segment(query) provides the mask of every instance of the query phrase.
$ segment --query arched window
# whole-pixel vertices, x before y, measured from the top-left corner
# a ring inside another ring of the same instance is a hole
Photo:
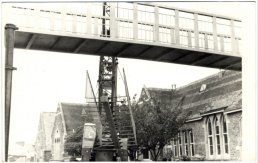
[[[58,129],[56,129],[54,138],[55,138],[54,153],[54,158],[55,160],[59,160],[61,158],[61,154],[60,151],[61,153],[60,144],[60,133]]]
[[[191,156],[194,156],[195,152],[194,151],[194,144],[193,137],[193,133],[190,129],[189,134],[190,144],[190,148]]]
[[[209,152],[210,155],[213,155],[213,137],[212,124],[210,118],[208,118],[207,123],[208,134],[208,138]]]
[[[207,147],[208,153],[211,158],[228,158],[229,156],[229,147],[228,132],[226,118],[223,114],[214,114],[207,117],[206,125],[207,135],[207,143],[208,141]]]
[[[182,139],[180,131],[178,134],[178,138],[179,150],[179,156],[182,156]]]
[[[224,152],[225,154],[229,154],[229,148],[228,139],[227,124],[224,116],[222,120],[223,128],[223,134],[224,148]]]
[[[189,156],[187,155],[189,155],[188,144],[188,138],[187,131],[184,131],[184,137],[185,151],[185,155]]]
[[[221,148],[220,133],[220,123],[217,116],[215,116],[215,132],[216,142],[216,146],[217,154],[220,155],[221,153]]]

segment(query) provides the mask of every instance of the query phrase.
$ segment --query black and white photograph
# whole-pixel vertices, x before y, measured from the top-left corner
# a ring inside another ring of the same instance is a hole
[[[256,1],[93,1],[1,1],[1,102],[1,162],[86,162],[90,161],[123,162],[148,162],[157,161],[161,162],[202,161],[242,161],[253,162],[257,161],[257,51]]]

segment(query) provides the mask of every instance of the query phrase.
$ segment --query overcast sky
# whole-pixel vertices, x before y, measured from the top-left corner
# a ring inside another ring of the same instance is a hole
[[[14,71],[13,76],[12,108],[11,115],[11,121],[10,142],[11,144],[17,141],[35,142],[39,119],[40,112],[55,112],[57,107],[58,102],[84,102],[86,70],[88,69],[94,89],[96,89],[99,63],[99,57],[84,55],[67,54],[27,50],[15,49],[14,54],[14,67],[17,67],[17,71]],[[219,72],[218,69],[205,68],[181,65],[155,62],[129,59],[119,59],[119,66],[121,73],[123,68],[125,69],[130,95],[139,94],[144,84],[149,87],[171,88],[171,84],[175,84],[179,87],[212,74]],[[243,20],[244,27],[249,14],[247,12],[252,4],[245,2],[222,2],[218,3],[208,2],[198,3],[194,2],[183,3],[175,2],[171,2],[166,5],[206,12],[239,18]],[[118,74],[119,89],[121,89],[122,81]]]

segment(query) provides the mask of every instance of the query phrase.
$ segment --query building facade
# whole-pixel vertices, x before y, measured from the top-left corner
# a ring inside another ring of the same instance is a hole
[[[177,136],[173,138],[170,144],[166,146],[163,155],[169,155],[176,160],[183,157],[191,159],[218,160],[241,160],[242,134],[241,136],[242,124],[241,125],[242,117],[242,81],[241,72],[233,71],[224,71],[219,73],[194,82],[182,87],[175,89],[142,88],[142,93],[139,101],[157,100],[161,103],[166,104],[171,106],[171,108],[180,107],[184,113],[189,115],[184,125],[180,129],[180,131]]]
[[[57,113],[56,111],[55,119],[53,124],[53,128],[51,136],[52,140],[52,160],[55,161],[65,161],[63,160],[68,159],[71,157],[64,149],[65,140],[66,136],[67,136],[75,132],[78,127],[83,126],[86,118],[88,117],[92,117],[92,109],[96,109],[97,108],[92,105],[85,104],[71,103],[66,103],[62,102],[58,104]]]
[[[48,161],[51,159],[51,146],[52,142],[51,135],[53,127],[55,116],[55,112],[42,112],[40,115],[40,119],[38,127],[37,135],[35,145],[36,156],[35,161],[43,162]]]

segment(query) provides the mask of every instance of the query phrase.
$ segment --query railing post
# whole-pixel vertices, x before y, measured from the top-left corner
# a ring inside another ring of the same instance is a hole
[[[154,9],[154,15],[155,13],[154,22],[154,42],[159,42],[159,10],[158,6],[155,6]]]
[[[191,38],[192,34],[192,31],[187,31],[188,41],[188,47],[192,47],[192,36]]]
[[[8,160],[8,156],[9,140],[10,119],[11,107],[11,103],[12,83],[12,71],[16,69],[16,68],[13,67],[13,54],[15,38],[15,30],[19,30],[18,29],[15,25],[11,24],[6,24],[5,29],[5,159],[6,163]]]
[[[55,18],[56,14],[51,11],[49,11],[50,13],[49,12],[50,18],[50,30],[54,31],[55,29]]]
[[[171,44],[175,44],[175,28],[171,28],[170,30],[171,36]]]
[[[198,22],[198,14],[196,13],[194,13],[194,30],[195,44],[195,48],[198,49],[199,49],[199,37]]]
[[[89,35],[92,35],[91,27],[92,25],[92,20],[91,7],[91,3],[88,3],[87,1],[86,6],[86,21],[87,27],[86,28],[87,32],[85,32]]]
[[[66,9],[63,5],[61,13],[61,31],[64,32],[66,31]]]
[[[232,54],[235,54],[236,52],[236,46],[235,33],[234,20],[231,19],[230,22],[231,20],[230,24],[231,30],[231,46]]]
[[[136,40],[138,39],[138,7],[136,2],[133,2],[133,39]]]
[[[205,46],[204,44],[205,47],[205,50],[208,50],[208,37],[206,32],[204,35]]]
[[[221,36],[220,39],[221,52],[224,52],[224,36]]]
[[[180,43],[179,28],[179,11],[177,10],[175,10],[175,43],[179,45]]]
[[[72,33],[76,33],[77,29],[77,18],[76,14],[73,14],[72,17]]]
[[[115,3],[110,3],[110,37],[113,38],[117,38],[117,26],[115,14],[116,6],[115,8]]]
[[[213,22],[212,20],[213,24],[213,35],[214,49],[216,51],[218,51],[218,41],[217,32],[217,28],[216,17],[213,17]]]

